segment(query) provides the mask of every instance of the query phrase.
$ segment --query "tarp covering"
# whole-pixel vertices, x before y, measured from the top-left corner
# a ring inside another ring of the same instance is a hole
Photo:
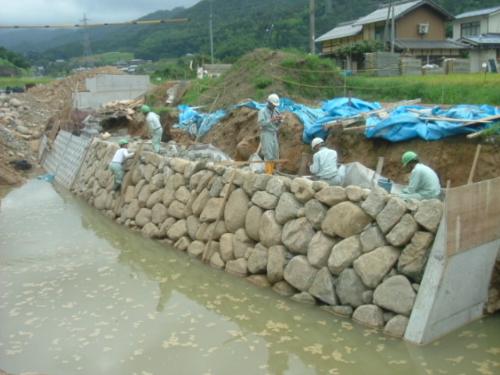
[[[464,122],[500,114],[500,109],[492,106],[484,105],[458,105],[450,108],[415,106],[400,106],[390,112],[388,118],[382,119],[375,115],[370,116],[366,122],[365,137],[370,138],[382,138],[392,142],[397,142],[417,138],[421,138],[425,140],[436,140],[455,135],[473,132],[483,129],[489,125],[479,125],[464,127]],[[283,112],[291,112],[304,124],[303,139],[304,143],[310,143],[313,138],[318,137],[326,138],[328,134],[324,128],[325,124],[341,119],[352,118],[364,113],[383,109],[379,102],[367,102],[360,99],[342,97],[323,102],[321,108],[315,108],[297,103],[287,98],[282,98],[278,111]],[[229,113],[223,110],[208,114],[200,113],[195,108],[184,105],[178,107],[180,112],[179,123],[173,127],[181,128],[197,137],[203,137],[207,132]],[[232,108],[246,107],[259,110],[267,104],[249,100],[241,103]],[[444,117],[465,120],[463,122],[438,121],[421,119],[423,117]]]
[[[500,114],[500,109],[492,106],[484,105],[480,106],[472,105],[460,105],[445,109],[440,107],[428,108],[421,106],[401,106],[392,111],[387,119],[381,119],[376,116],[369,117],[366,122],[367,127],[364,134],[368,138],[382,138],[392,142],[396,142],[419,138],[430,141],[437,140],[455,135],[476,132],[490,125],[463,126],[467,121],[479,119]],[[438,117],[442,117],[458,119],[463,119],[465,122],[457,122],[429,120],[422,119],[422,117]]]
[[[195,108],[185,105],[178,106],[179,113],[179,123],[172,127],[182,129],[196,137],[202,137],[209,132],[211,128],[220,122],[227,114],[226,110],[221,110],[208,114],[198,112]]]

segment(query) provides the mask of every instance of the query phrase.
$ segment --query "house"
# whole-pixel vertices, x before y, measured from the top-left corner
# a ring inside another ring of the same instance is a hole
[[[393,3],[391,7],[386,4],[369,14],[356,20],[343,23],[316,39],[316,42],[321,43],[321,50],[323,55],[335,55],[336,50],[342,47],[347,46],[359,41],[375,41],[384,42],[384,36],[388,35],[385,40],[390,39],[395,52],[400,52],[406,55],[421,58],[423,62],[439,62],[444,57],[458,57],[466,47],[461,43],[446,38],[446,23],[455,18],[443,8],[430,0],[415,0],[411,1]]]
[[[453,24],[453,38],[470,46],[469,56],[471,61],[471,71],[477,72],[482,70],[482,66],[485,62],[491,69],[492,65],[497,65],[500,61],[500,6],[472,11],[457,15]]]

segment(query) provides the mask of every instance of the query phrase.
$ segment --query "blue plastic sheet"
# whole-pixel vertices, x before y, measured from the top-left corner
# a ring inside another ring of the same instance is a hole
[[[418,138],[430,141],[437,140],[456,135],[469,133],[478,131],[487,127],[488,125],[463,126],[467,121],[479,119],[500,114],[500,109],[492,106],[484,105],[480,106],[470,105],[459,105],[446,109],[435,107],[430,109],[420,106],[401,106],[392,111],[387,119],[380,119],[375,116],[369,117],[366,122],[367,127],[364,134],[368,138],[382,138],[392,142],[398,142]],[[426,120],[421,117],[438,117],[436,116],[465,120],[461,122]],[[410,111],[416,109],[424,112],[424,114],[420,114]]]
[[[438,140],[450,136],[478,131],[489,125],[477,125],[469,127],[464,127],[462,122],[436,121],[423,120],[419,117],[446,117],[470,121],[500,114],[500,109],[492,106],[484,105],[460,105],[448,108],[435,107],[431,108],[416,105],[412,106],[401,106],[394,109],[385,120],[373,115],[367,119],[365,134],[366,138],[382,138],[392,142],[397,142],[417,138],[428,140]],[[278,110],[282,112],[291,112],[304,124],[303,141],[308,144],[316,137],[326,138],[328,133],[324,128],[325,124],[341,119],[356,117],[363,113],[383,109],[379,102],[368,102],[355,98],[348,98],[342,97],[323,102],[321,108],[315,108],[297,103],[287,98],[282,98]],[[228,112],[220,110],[211,114],[200,113],[193,108],[185,105],[178,106],[180,111],[179,122],[175,127],[183,129],[196,136],[200,137],[204,135],[225,117]],[[248,101],[239,104],[232,108],[246,107],[258,110],[264,108],[266,104],[253,101]],[[425,113],[425,115],[412,112],[415,109]]]
[[[201,113],[192,107],[185,105],[180,105],[178,108],[180,112],[179,117],[179,123],[173,126],[177,128],[184,130],[192,135],[196,137],[202,137],[206,134],[226,116],[227,112],[224,110],[219,110],[209,114]]]

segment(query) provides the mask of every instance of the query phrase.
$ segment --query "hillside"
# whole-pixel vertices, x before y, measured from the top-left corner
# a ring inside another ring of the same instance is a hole
[[[307,49],[308,39],[308,0],[275,0],[271,2],[264,0],[213,0],[215,54],[218,59],[232,61],[246,52],[262,46],[275,49],[292,48]],[[110,51],[132,52],[138,58],[157,59],[163,57],[177,57],[189,53],[209,53],[208,21],[209,9],[209,0],[203,0],[189,9],[179,8],[169,11],[159,11],[143,17],[148,19],[185,17],[190,19],[189,24],[177,25],[109,27],[92,29],[90,33],[94,53],[102,53]],[[16,32],[10,31],[0,33],[0,45],[8,43],[9,47],[27,53],[31,51],[30,57],[38,61],[52,58],[68,58],[82,55],[81,31],[54,32],[51,39],[44,33],[36,31],[30,33],[21,30],[20,43],[14,44]],[[375,9],[381,1],[377,0],[317,0],[317,35],[324,33],[339,23],[357,18]],[[498,0],[438,0],[437,2],[454,14],[468,10],[486,7],[498,4]],[[46,49],[39,55],[41,44]],[[33,35],[27,44],[28,35]]]

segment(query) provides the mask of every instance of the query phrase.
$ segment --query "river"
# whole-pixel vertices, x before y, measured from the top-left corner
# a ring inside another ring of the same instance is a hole
[[[0,368],[12,374],[33,373],[49,375],[88,374],[96,375],[233,374],[500,374],[500,314],[478,321],[424,348],[386,337],[376,331],[337,317],[312,306],[303,305],[281,297],[268,289],[260,289],[241,279],[203,265],[198,261],[161,243],[146,239],[117,224],[66,192],[58,192],[47,182],[34,180],[8,193],[1,201],[0,215]]]

